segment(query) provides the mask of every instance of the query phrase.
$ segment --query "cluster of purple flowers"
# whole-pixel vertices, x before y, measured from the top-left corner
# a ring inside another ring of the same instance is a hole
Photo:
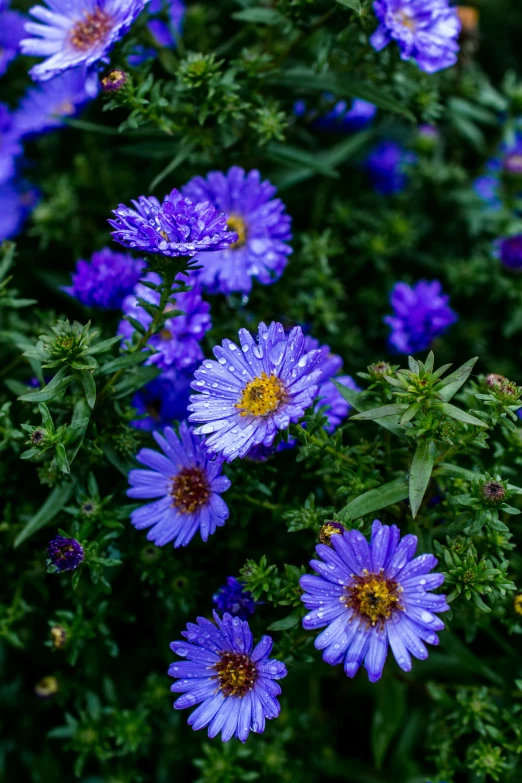
[[[390,346],[395,352],[403,354],[412,354],[429,348],[435,338],[443,334],[457,319],[457,315],[449,305],[449,297],[442,292],[442,287],[439,281],[420,281],[413,286],[403,283],[398,283],[394,286],[391,296],[391,304],[393,308],[393,315],[387,316],[384,320],[391,328],[389,339]]]
[[[105,309],[120,309],[126,296],[131,293],[138,282],[141,272],[145,265],[145,261],[133,259],[130,255],[115,252],[109,248],[105,248],[100,251],[94,253],[90,262],[79,260],[76,266],[76,270],[72,277],[72,285],[62,289],[75,298],[85,306]]]

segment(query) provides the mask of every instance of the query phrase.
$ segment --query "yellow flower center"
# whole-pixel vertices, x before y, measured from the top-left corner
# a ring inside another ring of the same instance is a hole
[[[228,217],[227,226],[230,231],[234,231],[238,236],[238,240],[234,243],[230,245],[230,249],[234,250],[242,247],[246,243],[247,235],[247,227],[243,218],[236,214],[232,214]]]
[[[522,594],[520,594],[515,597],[514,602],[514,608],[515,612],[521,615],[522,615]]]
[[[219,683],[219,687],[225,696],[238,696],[243,697],[247,692],[253,688],[257,677],[257,668],[248,655],[242,653],[228,652],[222,652],[220,655],[221,659],[214,667],[218,673]]]
[[[394,580],[388,579],[382,574],[371,574],[364,570],[362,576],[354,576],[352,584],[346,588],[346,594],[343,599],[344,603],[369,622],[374,627],[378,622],[381,626],[397,610],[401,610],[399,593],[403,591]]]
[[[173,504],[181,514],[186,514],[193,513],[201,507],[207,504],[210,494],[210,489],[206,474],[203,469],[196,467],[191,468],[183,468],[173,479],[170,493],[173,500]]]
[[[93,13],[86,13],[83,20],[76,23],[72,28],[70,34],[70,42],[74,48],[81,51],[85,51],[104,39],[111,28],[112,22],[111,16],[98,7]]]
[[[400,11],[397,15],[397,19],[399,23],[408,29],[414,31],[416,26],[414,19],[410,18],[412,17],[404,11]]]
[[[260,376],[249,382],[243,389],[240,400],[234,407],[240,409],[240,416],[252,415],[257,416],[266,416],[278,410],[287,400],[287,395],[285,387],[279,378],[273,374],[269,376],[263,371]]]

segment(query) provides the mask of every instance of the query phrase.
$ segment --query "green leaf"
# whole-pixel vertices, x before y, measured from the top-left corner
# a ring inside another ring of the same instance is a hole
[[[402,413],[407,410],[409,406],[405,404],[390,404],[378,408],[374,408],[357,414],[351,417],[351,420],[369,420],[381,418],[392,415]]]
[[[341,394],[355,410],[362,412],[370,409],[371,404],[364,400],[362,394],[351,389],[332,378],[333,382]],[[388,430],[398,437],[404,438],[404,433],[399,424],[399,415],[386,417],[381,419],[376,419],[377,424]]]
[[[336,0],[336,2],[343,6],[351,9],[355,11],[360,14],[362,13],[362,8],[360,0]]]
[[[375,104],[378,108],[403,115],[413,122],[415,121],[414,115],[407,109],[390,96],[388,91],[375,86],[347,73],[335,73],[331,72],[320,74],[310,69],[300,67],[285,70],[271,77],[269,81],[273,84],[284,86],[291,88],[297,93],[308,94],[316,92],[331,93],[340,98],[350,98],[357,97]]]
[[[280,25],[284,20],[280,13],[272,9],[261,7],[256,8],[250,8],[239,11],[232,14],[232,19],[249,23],[258,24],[263,24],[271,26]]]
[[[340,175],[334,168],[322,162],[315,152],[273,142],[267,145],[266,150],[266,157],[279,162],[294,164],[298,164],[330,178],[338,178]]]
[[[339,513],[339,518],[343,521],[353,520],[382,509],[388,506],[408,498],[408,482],[403,478],[399,478],[364,493],[346,505]]]
[[[411,510],[414,519],[420,507],[431,476],[437,451],[435,441],[419,440],[417,446],[410,470],[409,487],[409,495]]]
[[[283,619],[275,622],[270,625],[267,630],[272,631],[282,631],[287,630],[293,627],[299,623],[301,618],[301,611],[302,610],[298,609],[293,611],[290,615]]]
[[[394,678],[387,677],[373,686],[377,703],[373,716],[371,741],[372,739],[372,749],[376,767],[380,769],[384,761],[386,753],[398,731],[402,726],[406,711],[406,698],[405,694],[406,688],[405,684]]]
[[[27,523],[14,541],[15,549],[32,535],[51,521],[68,502],[73,490],[73,484],[70,482],[66,482],[56,487],[55,487],[45,502],[36,514]]]
[[[145,351],[139,351],[133,353],[127,352],[123,355],[111,361],[99,368],[98,373],[104,375],[113,373],[121,369],[125,369],[145,362],[150,353]]]
[[[46,402],[55,399],[57,395],[61,393],[75,378],[71,375],[67,376],[68,369],[66,367],[62,367],[48,384],[41,390],[23,395],[19,398],[20,401],[35,402]]]
[[[407,423],[412,420],[421,406],[421,402],[414,402],[409,406],[403,414],[400,420],[400,424],[403,425]]]
[[[487,428],[487,425],[479,419],[449,403],[443,403],[440,407],[445,414],[458,421],[475,426]]]
[[[87,370],[80,372],[80,379],[83,386],[87,402],[90,408],[93,409],[95,405],[96,399],[96,384],[94,380],[93,376],[91,372]]]
[[[105,352],[109,349],[116,344],[121,343],[121,335],[116,336],[102,341],[96,344],[89,349],[90,354],[92,355]],[[86,360],[90,357],[84,357],[84,360]]]
[[[189,156],[195,146],[196,142],[195,140],[190,140],[183,144],[175,156],[171,161],[152,181],[149,186],[149,192],[152,192],[161,182],[181,165]]]
[[[479,357],[474,357],[457,369],[434,387],[437,392],[440,399],[448,403],[456,393],[467,380],[478,358]]]
[[[55,457],[58,468],[64,473],[69,474],[70,470],[69,464],[67,458],[65,447],[63,443],[57,443],[55,449]]]

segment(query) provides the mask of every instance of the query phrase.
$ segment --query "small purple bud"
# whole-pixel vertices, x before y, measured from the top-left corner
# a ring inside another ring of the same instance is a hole
[[[506,490],[502,482],[491,480],[481,485],[480,490],[480,494],[483,501],[490,506],[497,506],[502,503],[506,495]]]
[[[47,549],[49,561],[56,567],[58,571],[64,571],[75,570],[84,559],[84,552],[83,548],[78,541],[60,536],[56,536],[49,544]]]
[[[101,80],[102,91],[108,93],[118,92],[125,86],[129,79],[128,74],[120,70],[114,70]]]

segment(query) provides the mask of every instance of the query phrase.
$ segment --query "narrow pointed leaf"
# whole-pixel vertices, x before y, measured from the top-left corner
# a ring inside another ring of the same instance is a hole
[[[96,401],[96,384],[94,380],[93,376],[91,372],[87,370],[80,372],[80,379],[85,393],[86,399],[90,408],[93,409]]]
[[[445,401],[440,407],[445,414],[460,422],[476,426],[487,428],[487,424],[476,417]]]
[[[467,380],[478,358],[479,357],[474,357],[457,369],[438,384],[435,388],[438,394],[439,398],[448,403]]]
[[[431,350],[426,359],[425,366],[425,370],[430,372],[433,370],[434,362],[434,354]]]
[[[30,402],[46,402],[55,399],[74,379],[74,375],[67,376],[67,372],[68,368],[62,367],[48,384],[42,389],[38,391],[29,393],[21,396],[18,400]]]
[[[342,521],[353,520],[370,513],[377,511],[400,501],[408,498],[408,483],[406,479],[400,478],[364,493],[349,503],[339,512],[339,516]]]
[[[400,420],[400,424],[403,425],[407,423],[413,419],[420,407],[420,403],[415,402],[411,404],[406,410],[403,414]]]
[[[368,410],[371,406],[371,402],[370,404],[362,398],[362,394],[353,390],[346,386],[337,382],[333,377],[333,382],[341,394],[355,410],[362,412]],[[404,438],[404,434],[399,424],[399,415],[395,415],[375,420],[378,424],[400,438]]]
[[[408,364],[410,371],[416,374],[420,373],[419,372],[419,363],[412,356],[408,356]]]
[[[45,502],[36,514],[27,523],[14,541],[14,547],[16,548],[22,543],[52,520],[67,503],[72,493],[73,485],[71,482],[66,482],[54,488]]]
[[[415,518],[420,507],[431,476],[435,460],[437,450],[434,441],[419,440],[417,446],[410,470],[409,487],[409,496],[413,519]]]
[[[350,419],[355,420],[369,420],[381,418],[401,413],[402,414],[409,406],[405,404],[390,404],[378,408],[374,408],[357,414]]]

